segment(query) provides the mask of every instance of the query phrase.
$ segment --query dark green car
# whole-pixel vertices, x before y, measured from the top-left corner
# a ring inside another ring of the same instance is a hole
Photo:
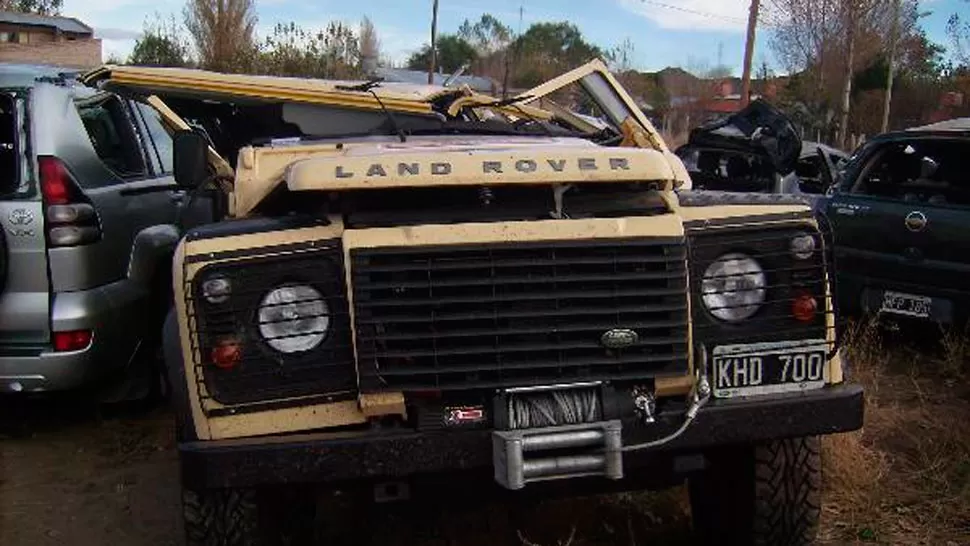
[[[832,223],[836,239],[837,291],[842,312],[852,314],[880,314],[945,324],[966,323],[970,306],[970,233],[965,229],[970,223],[970,117],[878,136],[858,149],[820,208]]]

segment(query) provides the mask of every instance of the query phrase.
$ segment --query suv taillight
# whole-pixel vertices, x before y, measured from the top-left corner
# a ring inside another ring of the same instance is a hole
[[[94,207],[84,198],[64,164],[57,157],[47,156],[39,156],[38,160],[41,190],[45,206],[45,214],[48,229],[47,234],[49,245],[53,247],[76,246],[90,243],[100,240],[101,233]]]

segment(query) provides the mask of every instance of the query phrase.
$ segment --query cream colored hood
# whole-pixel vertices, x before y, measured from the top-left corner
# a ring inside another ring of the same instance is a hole
[[[671,189],[689,187],[689,180],[679,158],[665,150],[603,147],[579,138],[555,137],[494,137],[477,136],[411,137],[406,142],[380,137],[338,144],[296,145],[242,149],[238,163],[235,203],[236,215],[245,215],[283,181],[291,191],[322,191],[439,186],[570,183],[579,182],[657,181]]]

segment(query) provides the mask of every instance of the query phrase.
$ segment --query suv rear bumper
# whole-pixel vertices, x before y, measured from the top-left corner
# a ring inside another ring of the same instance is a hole
[[[137,289],[134,282],[127,279],[89,290],[54,294],[51,315],[52,331],[92,330],[93,336],[92,343],[86,348],[78,351],[54,352],[50,345],[27,347],[0,346],[0,394],[11,393],[73,390],[90,384],[110,373],[127,365],[144,329],[144,324],[135,319],[146,315],[139,307],[145,298],[144,292]]]
[[[192,488],[240,487],[292,483],[384,482],[459,472],[470,475],[487,474],[493,465],[492,433],[489,429],[435,432],[402,432],[314,433],[273,437],[183,442],[179,444],[183,483]],[[862,387],[857,385],[838,385],[806,393],[758,397],[745,400],[710,400],[684,434],[658,449],[624,453],[624,465],[630,476],[649,466],[656,469],[658,461],[666,461],[670,473],[676,473],[683,457],[702,454],[706,449],[785,438],[829,434],[859,429],[863,423],[864,403]],[[632,445],[667,435],[679,426],[684,417],[679,413],[659,416],[657,424],[645,426],[631,420],[623,422],[623,445]]]
[[[960,325],[970,321],[970,293],[964,289],[938,286],[928,283],[895,280],[872,275],[843,271],[839,271],[837,286],[840,312],[846,315],[874,315],[880,312],[883,291],[887,290],[922,296],[928,296],[940,301],[933,311],[940,311],[938,315],[933,317],[931,322]],[[898,315],[894,315],[898,318],[905,318]]]

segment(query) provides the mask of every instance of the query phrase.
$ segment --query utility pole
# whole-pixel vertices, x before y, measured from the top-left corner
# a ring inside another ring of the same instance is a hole
[[[503,100],[508,98],[509,90],[509,78],[512,65],[512,58],[515,57],[517,62],[519,44],[521,35],[522,23],[524,12],[524,4],[520,4],[518,29],[510,45],[514,44],[514,47],[506,46],[504,74],[502,86],[503,90],[502,94]]]
[[[901,0],[894,0],[893,5],[893,19],[891,40],[888,64],[888,72],[885,97],[884,101],[881,131],[883,133],[888,132],[892,97],[895,73],[895,67],[896,57],[900,36]]]
[[[438,9],[439,0],[433,0],[433,13],[431,31],[430,56],[430,62],[428,74],[428,84],[431,85],[434,83],[434,74],[437,68],[437,31]]]
[[[742,108],[748,106],[750,101],[751,85],[751,72],[755,42],[758,17],[760,10],[760,0],[752,0],[750,7],[746,41],[744,62],[742,79],[741,102]]]

